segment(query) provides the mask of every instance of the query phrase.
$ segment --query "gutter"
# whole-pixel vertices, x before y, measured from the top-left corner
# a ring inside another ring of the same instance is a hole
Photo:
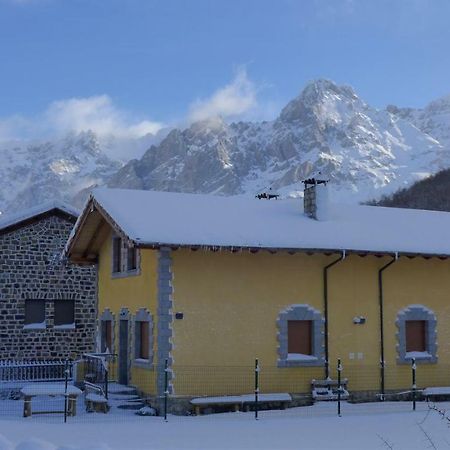
[[[323,291],[324,313],[324,320],[325,318],[324,327],[324,335],[325,357],[325,379],[329,379],[329,347],[328,324],[328,270],[333,266],[344,260],[346,257],[346,251],[342,250],[341,256],[323,268]]]
[[[398,260],[399,255],[396,251],[392,258],[392,260],[380,268],[378,272],[378,279],[379,301],[379,309],[380,331],[380,393],[380,397],[382,401],[384,401],[385,393],[385,366],[384,343],[384,314],[383,310],[384,306],[383,276],[384,271]]]

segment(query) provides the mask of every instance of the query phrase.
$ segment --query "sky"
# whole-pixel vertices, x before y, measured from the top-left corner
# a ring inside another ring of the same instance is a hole
[[[298,95],[308,81],[318,78],[328,78],[340,84],[350,84],[367,103],[379,108],[388,105],[422,107],[435,98],[450,94],[450,0],[0,0],[0,139],[38,138],[72,129],[78,131],[88,127],[105,134],[112,132],[127,136],[140,136],[164,127],[200,119],[219,114],[231,120],[248,119],[257,120],[273,118],[288,101]]]

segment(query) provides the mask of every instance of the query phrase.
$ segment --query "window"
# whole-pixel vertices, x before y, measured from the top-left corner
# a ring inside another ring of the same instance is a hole
[[[129,247],[127,250],[127,270],[129,271],[138,269],[137,268],[137,249],[134,247]]]
[[[308,355],[312,355],[312,344],[311,340],[312,326],[312,320],[288,320],[288,355],[299,354]]]
[[[112,274],[116,277],[124,277],[132,275],[139,275],[139,250],[135,247],[129,247],[125,243],[123,239],[115,235],[112,240]]]
[[[278,367],[317,366],[324,365],[323,329],[323,320],[320,312],[309,306],[304,304],[290,305],[288,308],[280,312],[277,322],[278,330]]]
[[[149,322],[136,322],[136,359],[142,359],[149,360]]]
[[[410,364],[413,357],[417,362],[430,363],[437,363],[437,322],[435,314],[429,309],[422,305],[410,305],[398,313],[396,324],[398,329],[397,338],[397,351],[398,353],[397,362],[401,364]]]
[[[153,362],[153,321],[151,315],[146,308],[141,308],[137,313],[134,319],[134,349],[135,347],[134,366],[151,367]]]
[[[25,301],[25,321],[24,319],[25,328],[46,328],[45,317],[45,300],[39,300],[31,299]]]
[[[103,353],[114,353],[114,316],[108,307],[103,312],[100,317],[99,332],[100,330],[100,351]]]
[[[104,353],[112,353],[112,321],[110,320],[102,320],[101,323],[101,352]]]
[[[119,237],[114,237],[112,241],[112,272],[115,273],[122,272],[122,239]]]
[[[54,302],[54,326],[64,328],[74,328],[75,324],[75,314],[74,307],[75,309],[75,304],[74,300],[58,300]]]
[[[427,352],[426,341],[426,320],[407,320],[405,323],[406,347],[406,352]]]

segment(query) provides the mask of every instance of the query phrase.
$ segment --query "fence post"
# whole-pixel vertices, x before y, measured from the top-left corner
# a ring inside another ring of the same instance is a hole
[[[108,401],[108,385],[109,383],[108,379],[109,375],[109,371],[108,368],[105,367],[105,396]],[[105,363],[106,365],[106,362]]]
[[[342,369],[341,360],[339,357],[338,362],[337,368],[338,382],[338,416],[341,417],[341,375]]]
[[[166,359],[165,362],[164,382],[164,419],[167,423],[167,415],[168,397],[168,393],[169,395],[168,388],[168,359]]]
[[[411,369],[412,367],[412,389],[413,407],[413,411],[417,410],[416,409],[416,361],[413,357],[411,362],[412,364]]]
[[[65,385],[64,404],[64,423],[68,422],[67,421],[68,398],[67,392],[68,386],[68,361],[66,358],[64,368],[65,381]]]
[[[258,420],[258,410],[259,406],[258,402],[259,386],[259,371],[260,371],[258,359],[256,357],[255,362],[255,392],[254,390],[255,396],[255,419]]]

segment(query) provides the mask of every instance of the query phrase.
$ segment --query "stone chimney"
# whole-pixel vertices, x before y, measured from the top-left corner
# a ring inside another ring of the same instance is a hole
[[[309,217],[320,221],[328,219],[329,204],[327,180],[315,178],[311,178],[303,181],[304,185],[304,213]]]

